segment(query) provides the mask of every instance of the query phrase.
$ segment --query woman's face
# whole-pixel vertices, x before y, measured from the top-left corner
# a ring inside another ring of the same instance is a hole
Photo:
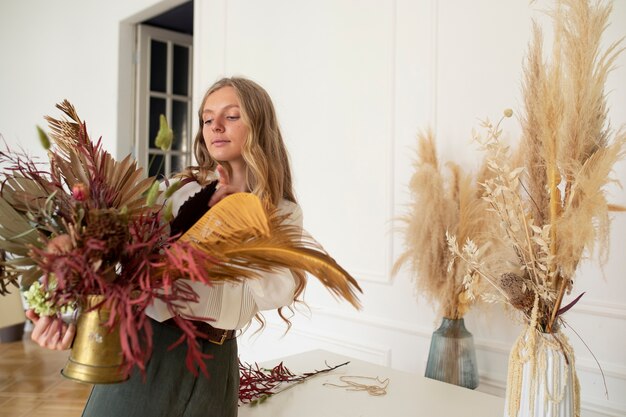
[[[232,165],[234,164],[243,163],[242,151],[249,129],[243,122],[239,101],[233,87],[227,86],[219,89],[210,94],[205,101],[202,114],[203,119],[203,129],[202,131],[205,144],[212,158],[219,162],[228,162]]]

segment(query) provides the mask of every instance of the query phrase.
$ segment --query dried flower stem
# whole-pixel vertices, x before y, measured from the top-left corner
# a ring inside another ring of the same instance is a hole
[[[554,324],[564,296],[566,288],[567,288],[568,280],[562,277],[561,276],[560,283],[560,287],[558,291],[558,294],[553,307],[550,318],[547,325],[547,331],[551,333]]]
[[[291,388],[296,385],[302,383],[315,376],[335,370],[350,363],[349,361],[335,366],[331,366],[326,363],[326,369],[318,370],[301,374],[295,374],[291,371],[281,362],[272,369],[261,368],[257,363],[253,365],[239,361],[240,380],[239,397],[240,403],[256,405],[263,402],[272,396]],[[291,384],[281,390],[276,390],[281,384]]]

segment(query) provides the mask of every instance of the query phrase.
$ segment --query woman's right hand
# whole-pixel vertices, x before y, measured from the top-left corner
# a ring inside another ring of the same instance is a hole
[[[239,192],[246,192],[245,184],[241,184],[239,185],[231,183],[230,177],[227,170],[221,165],[217,165],[216,170],[219,174],[219,180],[216,189],[209,202],[209,207],[212,207],[228,195],[233,194]]]
[[[33,323],[34,327],[31,334],[31,339],[42,347],[54,350],[66,350],[70,348],[76,331],[74,324],[67,325],[62,319],[58,317],[45,316],[39,317],[32,309],[26,310],[26,315]]]

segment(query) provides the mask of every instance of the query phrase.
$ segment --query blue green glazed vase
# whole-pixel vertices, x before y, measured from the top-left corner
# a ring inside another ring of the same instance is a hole
[[[457,319],[450,319],[444,317],[440,326],[432,335],[425,375],[426,377],[472,389],[477,387],[479,382],[476,361],[475,349],[472,335],[465,327],[463,318]]]

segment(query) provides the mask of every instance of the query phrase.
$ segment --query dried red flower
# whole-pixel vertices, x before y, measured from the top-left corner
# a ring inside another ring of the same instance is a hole
[[[327,363],[325,369],[300,374],[296,374],[291,371],[281,362],[272,369],[262,368],[256,363],[253,365],[239,361],[240,380],[239,389],[239,403],[256,405],[255,404],[263,402],[271,396],[281,392],[296,384],[301,383],[310,378],[323,373],[327,373],[338,368],[349,364],[351,362],[347,362],[334,366],[329,366]],[[283,389],[277,390],[282,385],[287,385]]]
[[[72,197],[77,201],[81,201],[79,202],[85,201],[88,197],[88,187],[83,183],[76,183],[72,188]]]

